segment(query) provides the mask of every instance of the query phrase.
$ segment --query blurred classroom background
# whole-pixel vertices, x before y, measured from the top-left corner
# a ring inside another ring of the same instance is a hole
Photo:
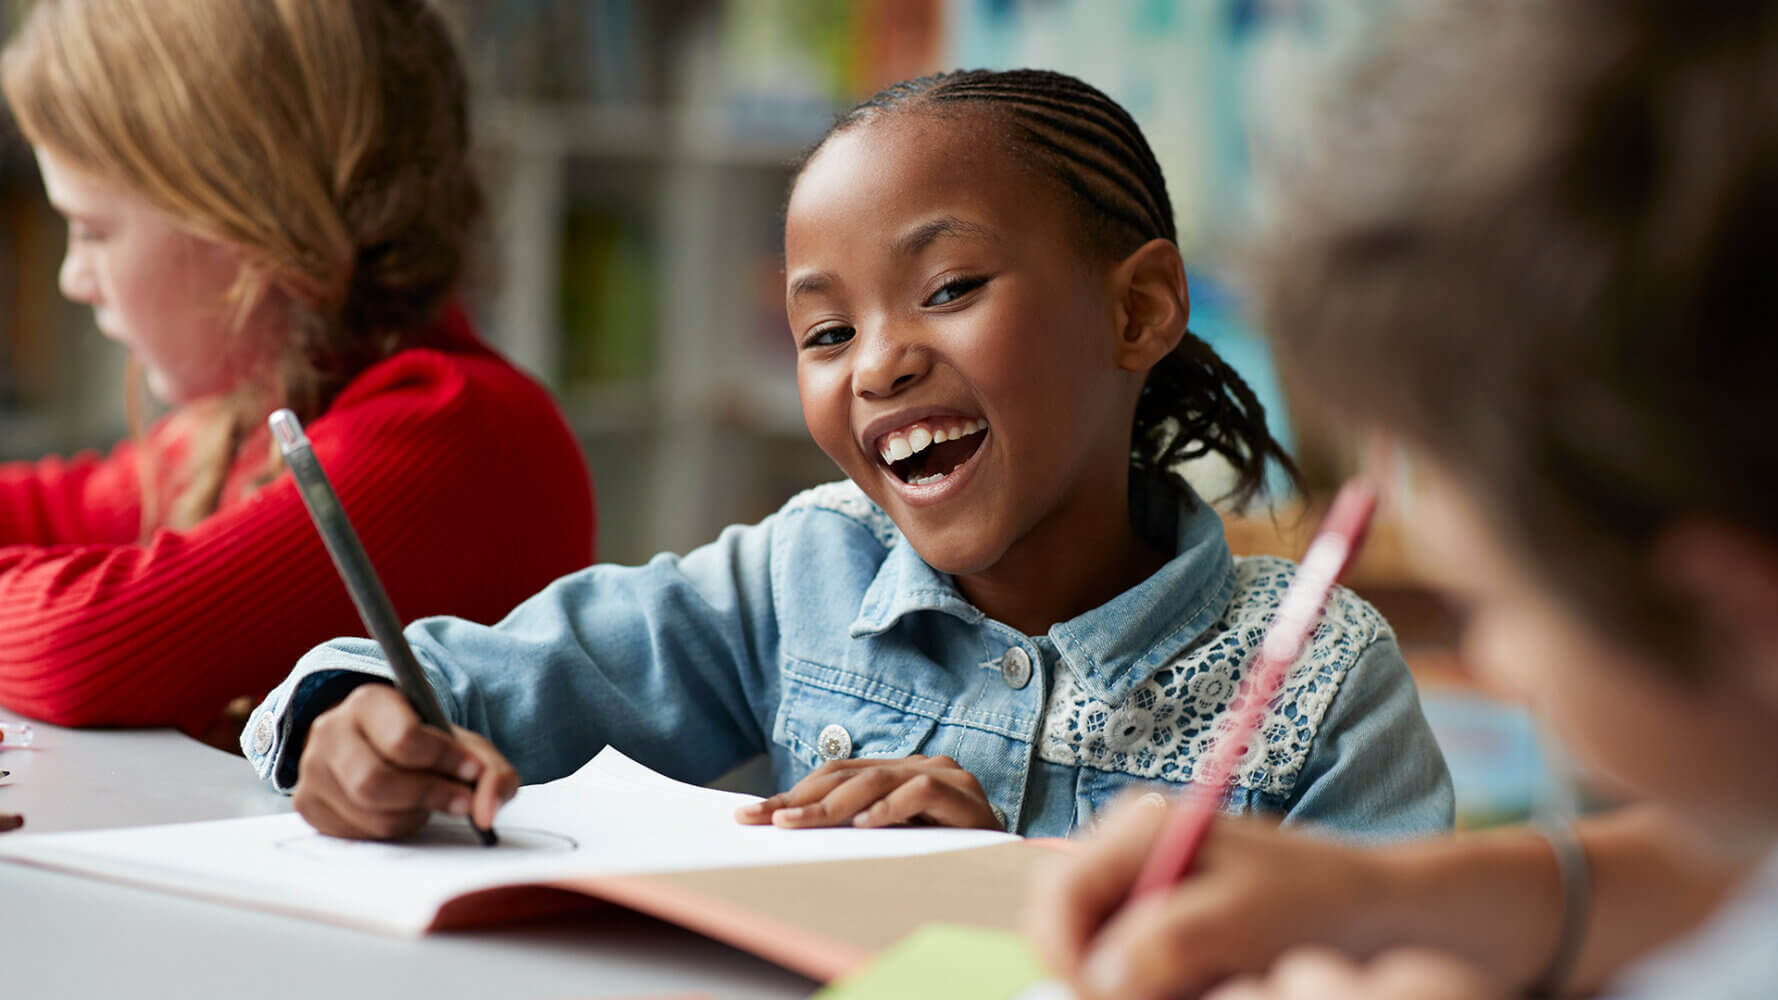
[[[1258,337],[1244,322],[1229,268],[1243,232],[1264,207],[1253,164],[1288,155],[1325,89],[1326,74],[1369,33],[1383,30],[1400,0],[439,0],[459,21],[477,93],[474,122],[491,205],[487,236],[468,296],[484,335],[556,392],[588,454],[600,503],[600,558],[624,563],[701,544],[730,522],[758,520],[799,489],[840,475],[808,439],[797,400],[782,288],[782,209],[795,163],[841,110],[893,81],[950,67],[1044,67],[1080,75],[1124,104],[1145,129],[1167,177],[1193,285],[1193,330],[1214,344],[1257,389],[1281,438],[1298,443],[1313,489],[1229,522],[1236,551],[1301,555],[1316,504],[1340,473],[1339,451],[1291,416]],[[109,446],[125,436],[122,352],[96,334],[88,311],[65,303],[55,289],[65,230],[44,199],[29,149],[7,128],[0,162],[0,461]],[[1350,581],[1396,623],[1457,776],[1464,824],[1519,817],[1556,793],[1523,713],[1477,694],[1453,653],[1454,625],[1443,609],[1416,586],[1386,522]],[[1218,469],[1193,470],[1207,496],[1219,493]]]

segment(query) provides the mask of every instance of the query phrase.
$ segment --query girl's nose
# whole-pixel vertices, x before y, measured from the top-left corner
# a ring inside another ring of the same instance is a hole
[[[852,376],[855,394],[863,398],[880,398],[893,395],[914,383],[930,369],[930,358],[926,349],[911,339],[886,331],[872,331],[864,348],[856,353]]]
[[[96,284],[90,264],[78,249],[71,246],[66,253],[58,274],[58,284],[61,292],[68,300],[85,305],[94,305],[96,298]]]

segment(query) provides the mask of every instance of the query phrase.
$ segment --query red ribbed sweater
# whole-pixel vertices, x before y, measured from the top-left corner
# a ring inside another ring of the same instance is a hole
[[[248,441],[230,475],[219,510],[190,531],[159,530],[140,543],[141,494],[133,442],[109,454],[0,465],[0,706],[54,723],[83,726],[173,725],[199,734],[235,696],[259,697],[286,676],[300,653],[332,637],[365,632],[286,471],[255,489],[270,448],[264,436]],[[492,622],[552,579],[592,562],[595,516],[589,475],[576,441],[546,391],[480,343],[455,307],[419,347],[408,349],[362,372],[305,429],[402,619],[445,613]],[[149,433],[152,447],[178,443],[177,413]]]

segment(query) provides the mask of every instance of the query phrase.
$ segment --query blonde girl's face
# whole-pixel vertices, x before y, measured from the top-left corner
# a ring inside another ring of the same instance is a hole
[[[1770,786],[1769,761],[1778,748],[1778,722],[1711,665],[1688,676],[1622,637],[1607,634],[1582,618],[1503,542],[1475,500],[1454,479],[1426,465],[1417,465],[1403,508],[1411,552],[1421,575],[1451,599],[1463,619],[1462,659],[1491,686],[1523,700],[1586,766],[1639,796],[1662,801],[1706,828],[1720,843],[1778,833],[1778,803],[1756,791]]]
[[[230,330],[225,296],[240,270],[239,259],[229,248],[201,239],[179,228],[174,220],[130,192],[77,169],[41,148],[36,155],[49,201],[68,223],[68,246],[59,276],[60,291],[71,300],[92,307],[99,332],[124,345],[144,368],[151,393],[167,404],[178,405],[234,390],[255,359],[253,332]]]
[[[816,443],[890,516],[929,565],[960,577],[1018,566],[1040,567],[1056,548],[1093,531],[1087,522],[1128,525],[1126,493],[1134,393],[1141,379],[1116,365],[1110,268],[1089,261],[1065,198],[963,120],[915,115],[869,121],[832,136],[805,168],[790,197],[786,222],[787,312],[798,356],[798,382],[805,418]]]

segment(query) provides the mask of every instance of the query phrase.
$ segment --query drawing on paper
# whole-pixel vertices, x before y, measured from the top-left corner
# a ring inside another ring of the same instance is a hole
[[[528,853],[541,854],[571,853],[579,849],[579,844],[573,837],[540,829],[497,826],[498,844],[491,848],[482,846],[473,830],[464,822],[431,822],[406,839],[391,842],[344,839],[313,833],[274,842],[277,848],[317,860],[327,861],[337,859],[395,861],[410,859],[441,860],[461,851],[467,858],[486,859],[492,854]]]

